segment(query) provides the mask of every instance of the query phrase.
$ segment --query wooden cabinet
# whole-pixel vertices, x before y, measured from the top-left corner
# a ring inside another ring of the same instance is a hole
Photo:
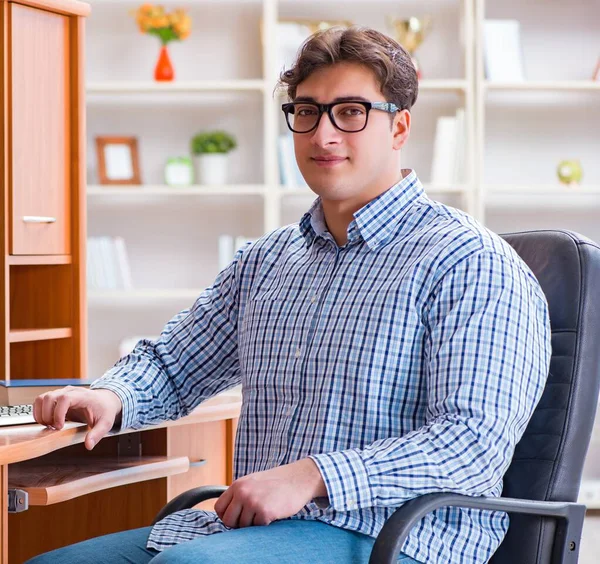
[[[9,189],[10,213],[10,255],[71,255],[71,205],[70,190],[72,182],[69,168],[71,147],[70,123],[71,71],[69,17],[59,14],[10,2],[8,8],[10,25],[8,90],[10,99],[10,117],[9,144],[11,148]]]
[[[0,0],[0,183],[1,189],[0,212],[3,226],[0,236],[1,255],[0,288],[4,312],[0,329],[0,354],[3,361],[1,379],[86,378],[87,365],[86,342],[85,249],[86,218],[85,197],[85,140],[84,69],[84,18],[90,12],[87,4],[71,0]]]

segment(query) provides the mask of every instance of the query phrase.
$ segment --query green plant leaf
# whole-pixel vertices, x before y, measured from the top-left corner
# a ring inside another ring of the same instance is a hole
[[[224,131],[216,130],[218,131],[201,132],[194,136],[191,141],[191,152],[196,155],[204,153],[226,153],[237,147],[236,139],[230,134]]]

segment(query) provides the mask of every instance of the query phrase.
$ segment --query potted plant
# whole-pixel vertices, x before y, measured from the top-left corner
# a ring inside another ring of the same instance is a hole
[[[200,132],[193,137],[191,143],[191,149],[194,159],[196,182],[200,184],[215,185],[222,185],[226,183],[227,175],[228,153],[236,147],[237,143],[234,137],[230,134],[224,131],[216,131]]]

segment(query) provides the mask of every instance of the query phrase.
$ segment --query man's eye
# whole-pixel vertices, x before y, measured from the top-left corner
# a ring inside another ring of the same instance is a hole
[[[296,112],[298,116],[311,116],[316,114],[316,110],[312,108],[301,108],[296,110]]]
[[[342,111],[342,113],[343,113],[350,116],[356,116],[361,115],[365,112],[362,108],[354,107],[352,108],[347,108]]]

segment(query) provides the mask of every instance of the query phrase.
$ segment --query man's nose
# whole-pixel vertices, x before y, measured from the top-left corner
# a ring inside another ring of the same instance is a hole
[[[329,112],[323,112],[317,127],[312,133],[311,141],[315,144],[322,146],[332,143],[339,142],[341,132],[334,126],[328,113]]]

